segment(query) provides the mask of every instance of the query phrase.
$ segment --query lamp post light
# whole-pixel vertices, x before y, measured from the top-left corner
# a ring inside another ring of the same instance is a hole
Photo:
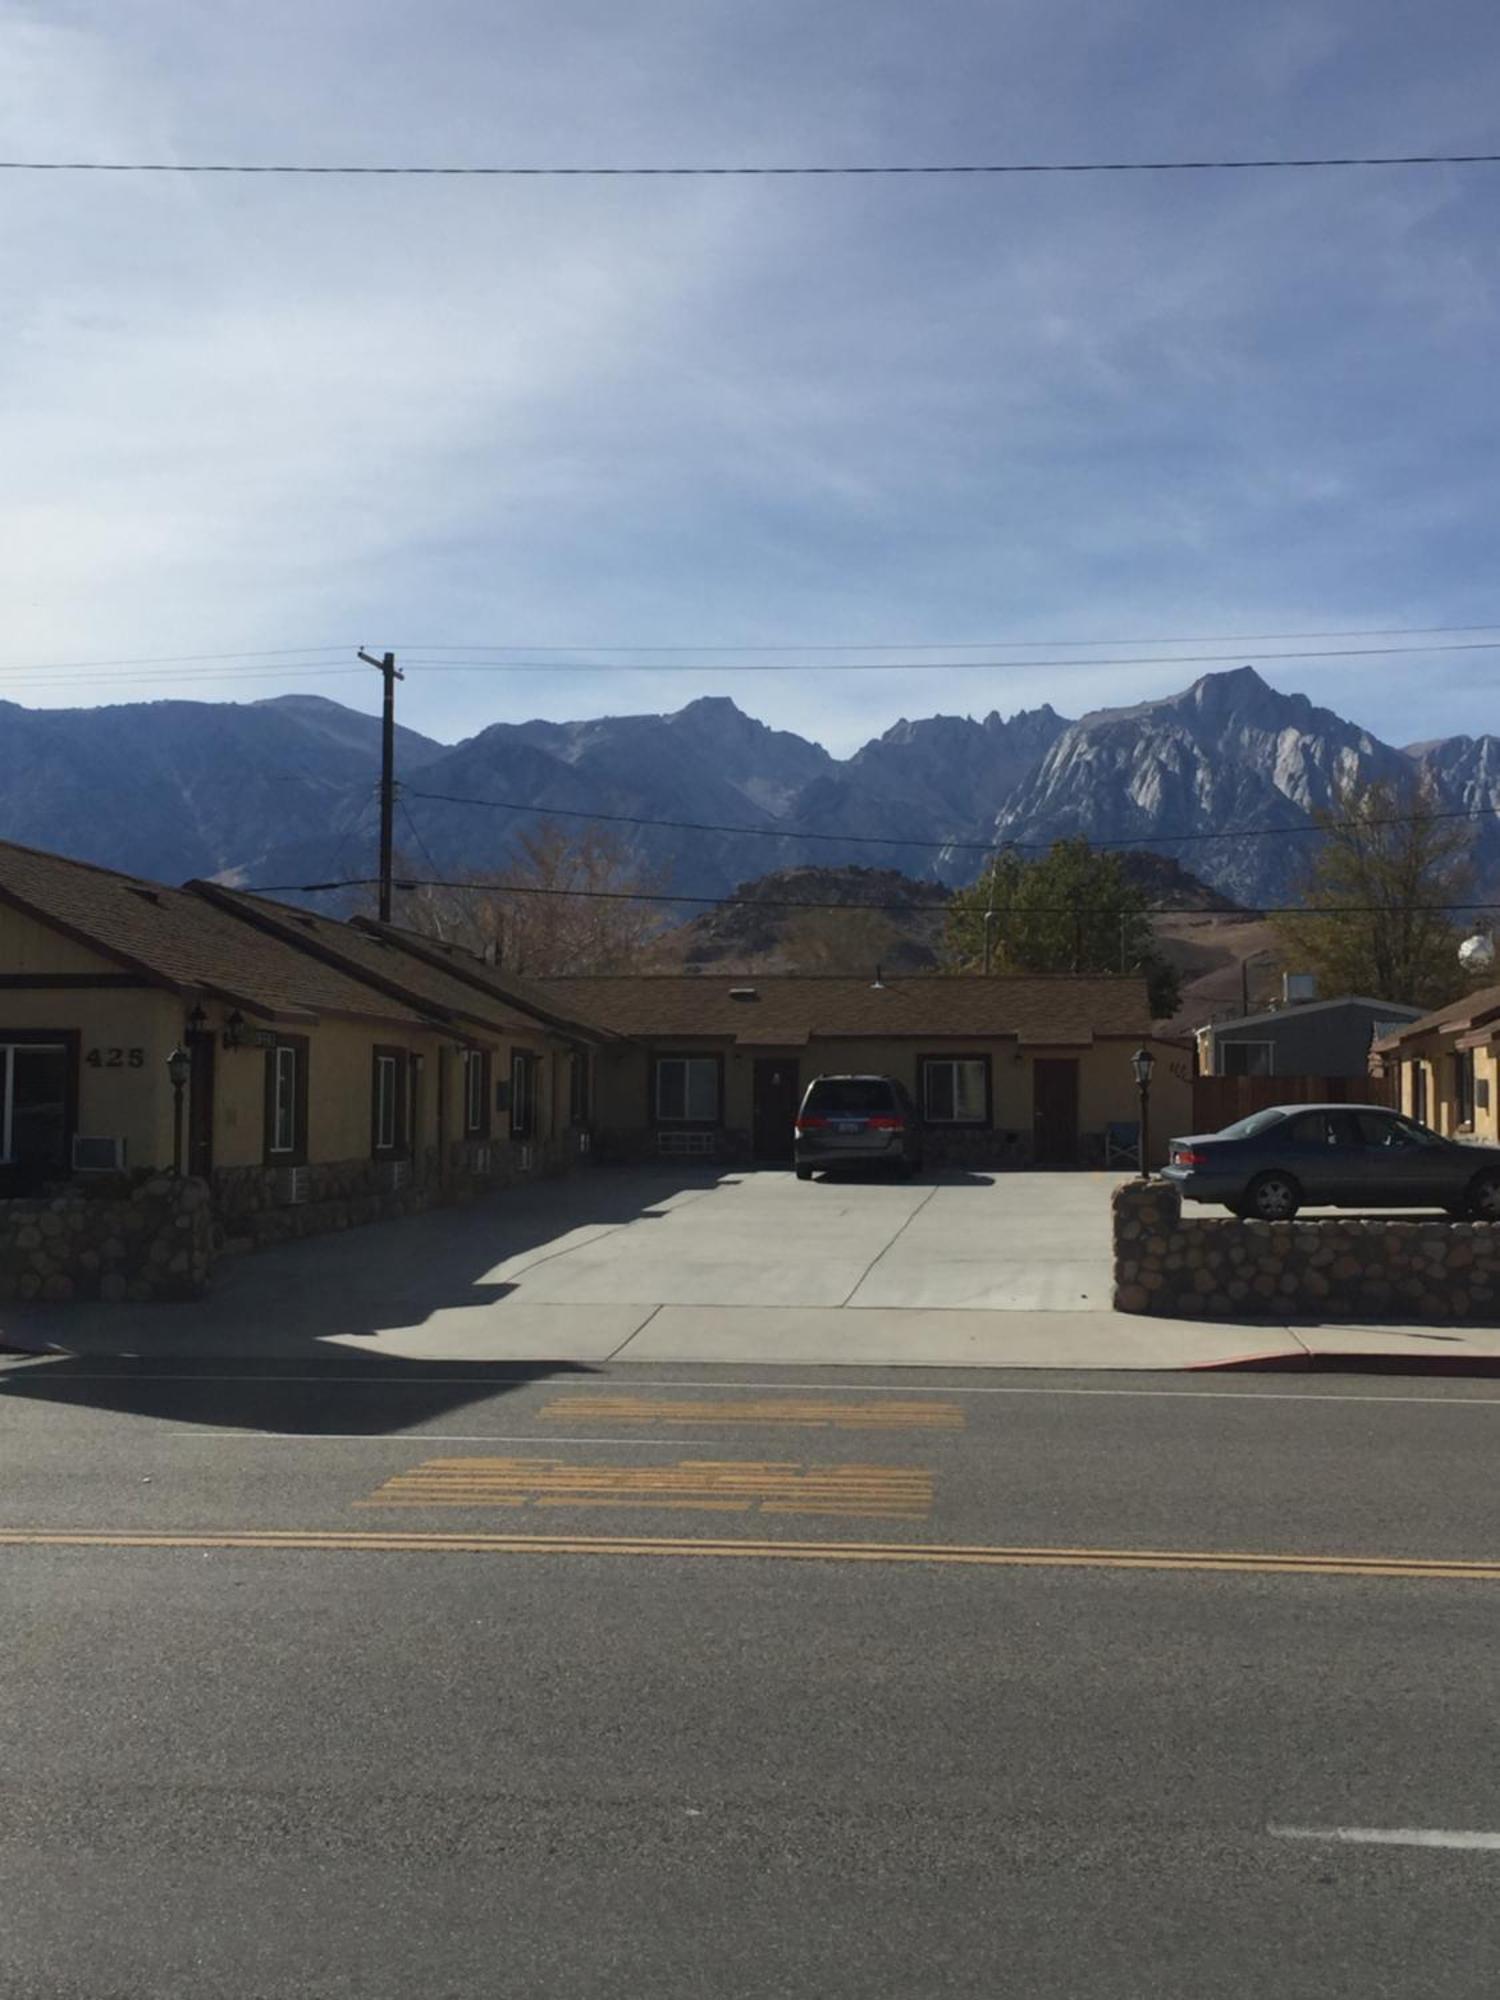
[[[1139,1122],[1139,1145],[1140,1171],[1143,1179],[1149,1176],[1150,1143],[1149,1120],[1150,1089],[1155,1057],[1149,1048],[1142,1045],[1131,1058],[1132,1067],[1139,1092],[1140,1117]]]
[[[168,1057],[166,1064],[173,1091],[174,1138],[173,1175],[180,1177],[182,1172],[183,1146],[183,1112],[184,1092],[191,1070],[191,1058],[179,1044]]]

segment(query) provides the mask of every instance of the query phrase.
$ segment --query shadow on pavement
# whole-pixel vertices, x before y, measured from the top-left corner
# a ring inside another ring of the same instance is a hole
[[[336,1360],[265,1364],[181,1361],[168,1364],[61,1355],[37,1360],[0,1372],[0,1401],[31,1400],[215,1429],[237,1429],[307,1435],[381,1435],[413,1428],[456,1409],[521,1389],[538,1380],[594,1373],[587,1365],[567,1362],[453,1363],[407,1360],[352,1351]]]
[[[355,1432],[404,1427],[548,1376],[590,1371],[590,1361],[546,1359],[547,1325],[529,1326],[518,1353],[506,1358],[507,1301],[525,1267],[627,1225],[661,1219],[669,1202],[711,1193],[726,1177],[709,1169],[600,1169],[497,1194],[483,1203],[309,1239],[221,1264],[215,1289],[202,1301],[181,1304],[10,1306],[0,1309],[0,1350],[38,1357],[0,1370],[0,1394],[226,1427],[309,1432]],[[562,1308],[598,1321],[598,1360],[629,1336],[614,1331],[622,1308]],[[422,1328],[435,1349],[431,1356],[372,1345]],[[490,1351],[466,1359],[466,1347]]]

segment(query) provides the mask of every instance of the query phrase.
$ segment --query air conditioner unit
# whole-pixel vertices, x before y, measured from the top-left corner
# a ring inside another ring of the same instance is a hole
[[[309,1173],[306,1164],[278,1169],[275,1185],[278,1203],[284,1206],[305,1204],[309,1198]]]
[[[396,1192],[406,1187],[411,1181],[411,1163],[407,1160],[397,1160],[381,1163],[380,1178],[382,1190],[386,1192]]]
[[[126,1142],[124,1138],[98,1137],[75,1135],[72,1140],[71,1161],[73,1171],[77,1173],[123,1172],[126,1164]]]

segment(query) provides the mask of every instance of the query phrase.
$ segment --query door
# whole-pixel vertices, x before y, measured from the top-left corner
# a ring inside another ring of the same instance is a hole
[[[1344,1111],[1311,1110],[1294,1117],[1276,1137],[1274,1165],[1283,1166],[1297,1178],[1307,1205],[1329,1204],[1346,1205],[1359,1202],[1364,1197],[1365,1152],[1352,1116]]]
[[[1033,1064],[1033,1157],[1037,1166],[1067,1166],[1076,1164],[1078,1155],[1078,1063],[1076,1059],[1038,1059]]]
[[[1426,1134],[1422,1128],[1393,1113],[1361,1110],[1349,1114],[1361,1137],[1363,1166],[1359,1199],[1373,1207],[1444,1206],[1462,1196],[1467,1180],[1466,1164],[1458,1147]]]
[[[210,1033],[189,1034],[188,1045],[190,1060],[186,1171],[191,1177],[207,1178],[213,1168],[214,1039]]]
[[[796,1059],[771,1057],[755,1059],[753,1082],[753,1154],[757,1161],[782,1164],[791,1162],[793,1156],[794,1124],[799,1098],[800,1068]]]

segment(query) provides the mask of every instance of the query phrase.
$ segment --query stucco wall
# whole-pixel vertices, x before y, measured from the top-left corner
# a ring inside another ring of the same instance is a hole
[[[78,1107],[77,1132],[88,1137],[124,1137],[129,1168],[155,1168],[172,1164],[172,1096],[165,1063],[181,1032],[182,1010],[174,995],[153,988],[57,988],[49,989],[0,989],[0,1041],[8,1029],[76,1034],[79,1039],[77,1081]],[[115,1050],[120,1052],[119,1067],[111,1066]],[[21,970],[5,958],[4,970]],[[100,1056],[97,1065],[88,1058],[94,1051]]]
[[[820,1039],[794,1052],[801,1091],[820,1073],[876,1073],[896,1076],[920,1102],[919,1065],[924,1056],[986,1055],[990,1060],[992,1116],[990,1128],[950,1128],[987,1146],[996,1161],[1027,1158],[1034,1128],[1034,1061],[1049,1056],[1077,1059],[1079,1067],[1079,1130],[1085,1159],[1109,1122],[1134,1123],[1140,1103],[1130,1060],[1134,1041],[1104,1041],[1086,1049],[1019,1049],[1014,1039],[933,1038],[927,1040]],[[652,1053],[633,1047],[608,1050],[601,1063],[596,1115],[602,1151],[629,1153],[655,1145],[648,1106]],[[724,1065],[723,1131],[748,1143],[753,1127],[754,1060],[777,1051],[737,1048],[721,1038],[675,1038],[654,1043],[652,1052],[721,1055]],[[1191,1064],[1186,1048],[1152,1041],[1156,1062],[1152,1091],[1152,1153],[1158,1164],[1165,1160],[1167,1139],[1191,1129]]]
[[[1488,1048],[1474,1051],[1476,1099],[1472,1126],[1460,1127],[1457,1114],[1453,1057],[1456,1051],[1451,1043],[1433,1046],[1400,1062],[1400,1108],[1411,1116],[1424,1116],[1417,1102],[1416,1077],[1420,1070],[1426,1077],[1425,1122],[1447,1137],[1470,1137],[1487,1143],[1500,1143],[1500,1052]]]

